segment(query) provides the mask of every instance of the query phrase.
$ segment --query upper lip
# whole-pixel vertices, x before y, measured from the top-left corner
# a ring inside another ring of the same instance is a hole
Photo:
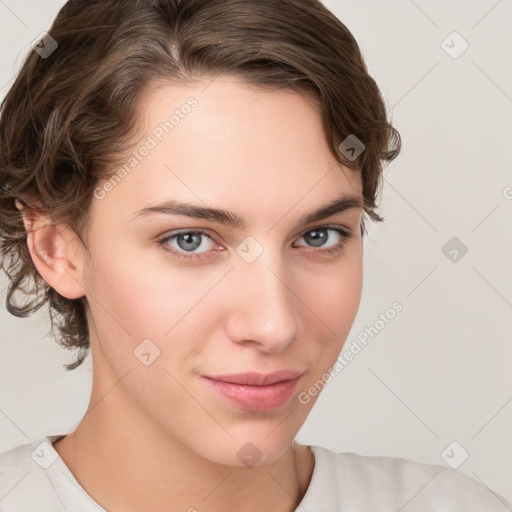
[[[214,380],[242,385],[258,385],[260,386],[273,384],[277,382],[291,380],[295,379],[302,375],[305,372],[285,369],[286,370],[281,370],[267,374],[263,374],[255,372],[252,372],[237,374],[217,375],[209,376],[204,377]]]

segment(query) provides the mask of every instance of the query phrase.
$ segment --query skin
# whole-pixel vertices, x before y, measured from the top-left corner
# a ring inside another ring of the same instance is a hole
[[[94,384],[88,410],[75,430],[53,445],[85,490],[106,510],[187,510],[294,511],[307,489],[314,467],[314,457],[308,446],[297,446],[298,483],[294,468],[292,442],[319,395],[302,405],[296,398],[334,364],[349,333],[359,307],[362,285],[361,208],[347,210],[315,223],[298,228],[298,218],[345,193],[362,196],[361,173],[342,167],[330,152],[315,102],[289,90],[272,91],[248,86],[228,75],[212,80],[147,89],[138,105],[138,121],[143,139],[192,95],[199,105],[139,163],[137,167],[101,199],[92,199],[86,246],[66,224],[52,224],[36,211],[24,211],[30,253],[42,278],[62,295],[69,298],[87,297]],[[292,399],[271,411],[251,412],[234,406],[207,386],[200,376],[252,371],[266,373],[284,368],[304,371]],[[248,227],[239,230],[216,222],[161,214],[135,219],[135,211],[171,198],[231,210],[246,220]],[[200,238],[200,246],[187,251],[176,240],[167,242],[167,247],[186,254],[206,254],[206,259],[187,261],[176,258],[157,244],[156,237],[186,229],[205,229],[213,236]],[[354,234],[336,255],[324,251],[344,240],[333,231],[325,231],[326,242],[318,247],[302,235],[323,226],[344,228]],[[264,248],[262,254],[249,265],[235,250],[250,235]],[[160,349],[160,356],[146,367],[133,352],[148,337]],[[248,442],[254,443],[262,457],[252,468],[244,465],[236,454]]]

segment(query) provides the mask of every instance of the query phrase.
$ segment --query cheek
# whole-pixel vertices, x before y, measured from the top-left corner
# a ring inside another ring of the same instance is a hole
[[[124,328],[124,339],[128,336],[134,341],[148,337],[162,338],[197,301],[205,290],[198,273],[190,269],[186,270],[170,264],[166,264],[164,256],[148,257],[149,248],[138,250],[131,246],[121,251],[104,243],[104,253],[96,255],[93,261],[87,286],[90,292],[95,316],[110,324],[115,323]],[[106,257],[105,254],[116,254],[116,257]]]
[[[311,272],[311,276],[302,282],[302,294],[307,299],[306,303],[331,330],[327,329],[332,335],[334,330],[338,339],[342,333],[348,334],[358,310],[361,297],[363,277],[362,258],[362,252],[359,245],[354,245],[348,253],[336,265],[332,265],[327,271],[321,271]]]
[[[122,257],[113,262],[111,258],[99,257],[95,260],[88,289],[91,293],[91,309],[99,340],[107,359],[118,375],[122,375],[130,369],[139,370],[140,361],[136,359],[136,354],[146,352],[142,347],[147,347],[150,353],[159,355],[152,367],[180,368],[181,362],[187,360],[200,350],[208,337],[205,331],[211,328],[219,304],[208,293],[226,270],[209,271],[205,268],[181,267],[167,263],[163,257],[144,261],[144,250],[139,254],[132,248]]]
[[[322,373],[336,361],[347,339],[358,311],[361,297],[363,278],[362,252],[356,249],[340,261],[339,265],[333,266],[328,275],[322,274],[315,274],[308,281],[303,283],[302,291],[305,303],[315,314],[311,323],[306,325],[307,332],[304,337],[312,346],[309,355],[313,373],[317,376]]]
[[[148,396],[159,395],[163,401],[182,396],[183,390],[164,369],[174,374],[182,361],[186,361],[193,346],[187,329],[191,321],[198,322],[194,308],[209,287],[190,271],[186,272],[161,263],[144,263],[132,251],[133,257],[124,257],[113,261],[108,258],[96,258],[88,285],[93,320],[97,333],[97,340],[108,363],[118,378],[130,372],[123,385],[145,407],[149,407]],[[144,354],[149,354],[145,361]]]

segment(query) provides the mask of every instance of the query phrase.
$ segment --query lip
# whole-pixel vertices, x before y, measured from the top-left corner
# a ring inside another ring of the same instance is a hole
[[[255,372],[250,372],[238,374],[217,375],[211,376],[204,376],[213,380],[241,385],[260,386],[273,384],[277,382],[296,379],[304,373],[299,371],[286,369],[277,371],[267,374],[263,374]]]
[[[303,372],[292,370],[282,370],[268,374],[263,374],[252,372],[248,373],[210,376],[202,376],[203,380],[217,392],[230,402],[245,410],[252,411],[263,411],[276,408],[288,401],[295,391],[298,382]]]

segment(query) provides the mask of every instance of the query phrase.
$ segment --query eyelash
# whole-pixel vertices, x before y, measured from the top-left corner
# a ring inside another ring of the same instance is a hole
[[[205,236],[215,242],[208,232],[199,229],[197,230],[193,230],[183,231],[170,235],[167,234],[157,239],[158,246],[164,251],[171,254],[179,259],[191,261],[198,260],[202,260],[209,257],[209,251],[202,253],[190,255],[171,249],[167,248],[167,242],[178,237],[178,236],[188,234],[200,234]],[[328,249],[318,249],[312,248],[313,252],[319,252],[323,254],[334,255],[340,252],[344,247],[347,241],[355,235],[351,232],[337,227],[323,226],[319,227],[313,228],[301,234],[301,238],[306,234],[318,230],[334,231],[341,236],[341,241],[333,247]]]

